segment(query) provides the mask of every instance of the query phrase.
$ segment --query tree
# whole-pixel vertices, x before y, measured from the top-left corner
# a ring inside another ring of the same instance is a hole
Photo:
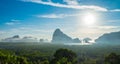
[[[23,57],[13,55],[9,54],[10,53],[4,54],[4,53],[0,51],[0,64],[28,64],[27,59]]]
[[[54,58],[51,62],[51,64],[76,64],[77,62],[76,58],[77,56],[72,50],[64,49],[59,49],[55,52],[54,57]]]
[[[49,64],[49,61],[47,60],[43,60],[45,61],[41,61],[40,64]]]
[[[106,57],[105,58],[105,64],[120,64],[120,55],[117,55],[116,53],[112,53],[110,54]]]

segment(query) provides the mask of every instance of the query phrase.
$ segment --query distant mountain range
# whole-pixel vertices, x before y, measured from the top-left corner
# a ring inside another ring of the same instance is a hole
[[[80,42],[88,43],[92,43],[90,41],[93,39],[87,38],[83,38],[85,39],[81,40],[78,38],[73,39],[69,36],[64,33],[59,29],[56,29],[53,34],[51,43],[61,43],[59,44],[66,43],[82,43]],[[108,44],[112,43],[110,44],[120,43],[120,30],[119,32],[115,32],[109,33],[104,34],[94,41],[97,43],[100,44]],[[15,35],[15,36],[7,38],[0,40],[3,42],[39,42],[39,40],[35,39],[37,38],[29,37],[26,36],[22,38],[21,39],[19,35]]]
[[[15,35],[15,36],[3,39],[2,38],[2,42],[37,42],[39,41],[35,38],[31,37],[24,36],[26,37],[20,38],[20,36],[19,35]]]
[[[113,44],[117,43],[115,44],[120,43],[120,30],[119,32],[115,32],[109,33],[104,34],[94,41],[96,41],[96,43],[101,43],[108,44],[106,43],[111,44],[109,43]]]
[[[73,39],[67,35],[63,33],[60,29],[56,29],[53,34],[52,41],[52,43],[82,43],[80,42],[82,41],[77,38]]]

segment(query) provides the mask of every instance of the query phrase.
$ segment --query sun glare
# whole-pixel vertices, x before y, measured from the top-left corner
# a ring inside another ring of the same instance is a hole
[[[85,25],[89,26],[90,25],[94,25],[96,21],[96,18],[94,13],[85,13],[83,16],[82,20],[84,24]]]

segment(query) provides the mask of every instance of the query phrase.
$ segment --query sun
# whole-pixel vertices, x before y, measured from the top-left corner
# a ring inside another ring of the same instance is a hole
[[[94,25],[96,21],[96,17],[94,13],[85,13],[82,18],[82,20],[84,24],[84,25],[91,26],[89,25]]]

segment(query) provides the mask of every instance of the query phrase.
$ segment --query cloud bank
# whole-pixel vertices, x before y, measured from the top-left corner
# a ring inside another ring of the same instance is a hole
[[[41,0],[21,0],[24,2],[31,2],[40,4],[52,6],[57,7],[65,8],[78,9],[82,10],[86,9],[98,11],[109,11],[107,9],[99,6],[91,5],[79,5],[77,1],[78,0],[64,0],[64,2],[68,3],[66,4],[55,3],[51,1],[46,2]]]
[[[58,18],[62,18],[74,16],[78,16],[80,14],[46,14],[44,15],[35,15],[36,17],[41,18],[52,18],[53,19]]]
[[[40,4],[52,6],[57,7],[64,8],[68,8],[82,10],[91,10],[96,11],[109,12],[120,12],[120,9],[112,9],[110,10],[106,8],[100,6],[92,5],[80,5],[78,1],[79,0],[63,0],[64,3],[65,3],[67,4],[56,3],[55,3],[50,0],[46,1],[40,0],[22,0],[20,1],[26,2],[30,2]]]
[[[20,24],[20,20],[17,20],[14,19],[10,20],[11,21],[4,23],[7,25],[13,25]]]
[[[120,12],[120,9],[112,9],[114,10],[109,10],[112,12]]]

